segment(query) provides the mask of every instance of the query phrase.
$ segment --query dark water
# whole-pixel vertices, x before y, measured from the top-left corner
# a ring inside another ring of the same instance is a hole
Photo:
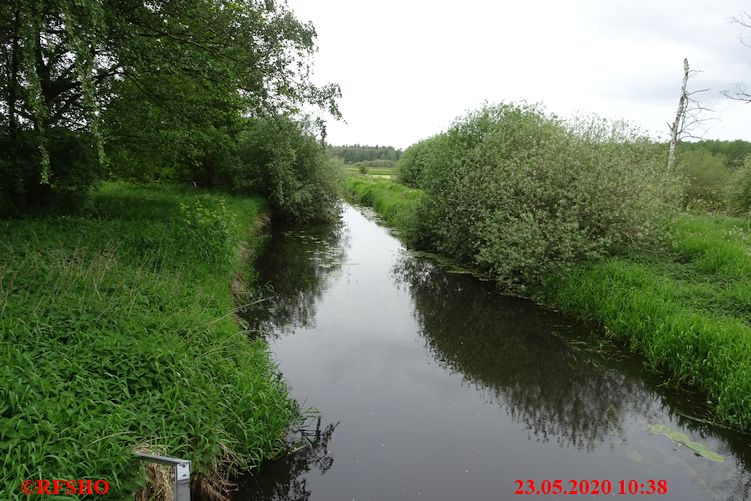
[[[599,346],[586,329],[530,302],[502,296],[488,283],[466,274],[452,273],[411,254],[372,218],[347,205],[342,228],[298,230],[275,235],[259,265],[261,276],[275,291],[271,307],[251,314],[256,325],[265,331],[279,366],[297,401],[320,410],[320,419],[310,423],[305,435],[311,445],[263,467],[258,474],[244,480],[236,499],[315,499],[319,500],[414,499],[522,499],[531,497],[515,495],[518,480],[534,479],[538,490],[544,480],[562,479],[565,490],[573,487],[569,480],[611,480],[616,498],[651,498],[683,500],[747,499],[751,490],[751,438],[701,423],[702,406],[696,397],[662,388],[640,368],[639,361],[607,346]],[[635,479],[648,490],[650,481],[667,480],[667,495],[620,495],[620,481]],[[682,440],[649,431],[660,424],[721,455],[724,462],[716,462],[695,453]],[[541,495],[537,498],[548,499],[592,497]]]

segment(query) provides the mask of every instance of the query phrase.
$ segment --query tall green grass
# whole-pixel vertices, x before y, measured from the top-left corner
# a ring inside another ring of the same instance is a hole
[[[410,188],[386,179],[359,175],[351,175],[345,179],[345,195],[350,199],[358,203],[373,207],[386,224],[397,229],[406,240],[411,241],[417,238],[418,227],[417,208],[423,196],[422,190]]]
[[[626,342],[634,350],[643,354],[647,365],[670,383],[696,388],[705,394],[717,420],[742,430],[751,430],[751,227],[746,219],[720,216],[700,216],[684,214],[677,219],[669,247],[660,253],[635,253],[599,261],[580,263],[565,271],[546,277],[543,287],[529,292],[538,300],[553,305],[566,313],[602,325],[607,333]],[[391,181],[352,176],[346,182],[349,199],[374,207],[387,224],[397,226],[414,220],[419,191]]]
[[[253,230],[264,204],[260,199],[240,199],[171,186],[136,187],[118,183],[105,185],[96,197],[93,212],[87,216],[0,221],[0,381],[0,457],[2,461],[0,499],[20,499],[23,479],[108,479],[113,498],[128,498],[145,483],[145,467],[133,457],[136,448],[192,459],[197,480],[255,466],[281,449],[284,434],[297,415],[262,340],[250,341],[233,316],[235,301],[230,285],[239,272],[250,273],[246,250],[259,241]]]
[[[342,171],[343,169],[346,175],[359,174],[368,174],[375,177],[390,178],[395,176],[397,170],[393,167],[371,167],[371,166],[356,164],[358,165],[346,165],[342,166]]]
[[[655,256],[634,256],[579,266],[570,273],[549,279],[545,292],[546,298],[564,311],[606,325],[614,336],[629,341],[632,347],[644,354],[649,366],[676,383],[687,384],[703,391],[714,408],[719,419],[741,429],[751,429],[751,231],[746,221],[732,217],[683,215],[676,223],[674,242],[669,252]]]

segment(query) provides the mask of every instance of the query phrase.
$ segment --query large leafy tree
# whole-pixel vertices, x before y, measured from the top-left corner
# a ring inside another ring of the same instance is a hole
[[[311,104],[337,115],[336,99],[340,93],[336,85],[316,86],[310,83],[310,56],[315,52],[315,30],[311,24],[298,21],[285,4],[273,1],[177,0],[158,1],[114,0],[11,0],[0,5],[0,93],[4,140],[16,144],[21,134],[35,147],[37,161],[26,164],[27,183],[56,183],[54,148],[49,142],[57,129],[80,133],[99,146],[100,159],[104,159],[104,144],[114,151],[182,151],[199,167],[233,134],[240,116],[273,114]]]

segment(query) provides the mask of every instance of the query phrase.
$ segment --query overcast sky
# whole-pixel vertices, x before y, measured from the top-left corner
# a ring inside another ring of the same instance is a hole
[[[751,86],[751,48],[742,46],[739,37],[751,44],[751,32],[732,22],[733,17],[751,9],[747,2],[732,0],[623,0],[509,1],[337,0],[288,0],[298,18],[312,21],[317,30],[319,50],[315,62],[315,81],[340,83],[343,94],[340,104],[346,123],[329,122],[328,141],[333,144],[370,144],[391,145],[402,148],[445,129],[454,118],[487,102],[514,101],[543,102],[548,111],[567,116],[577,113],[595,113],[605,117],[628,119],[658,138],[667,138],[667,124],[674,116],[681,83],[683,57],[687,57],[692,68],[703,71],[690,81],[690,89],[712,88],[699,96],[703,104],[715,108],[717,120],[710,123],[705,139],[751,139],[751,105],[732,102],[720,94],[744,81]]]

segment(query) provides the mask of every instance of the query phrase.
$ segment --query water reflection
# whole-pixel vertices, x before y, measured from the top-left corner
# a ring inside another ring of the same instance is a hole
[[[511,498],[515,478],[670,478],[670,499],[745,499],[751,485],[747,464],[751,450],[747,437],[713,427],[702,421],[701,405],[694,396],[657,385],[632,356],[614,360],[591,339],[588,330],[528,301],[500,296],[494,285],[463,274],[450,273],[405,251],[389,234],[348,207],[344,213],[346,226],[333,229],[311,228],[276,234],[258,265],[260,282],[272,286],[275,298],[249,315],[255,326],[271,335],[271,346],[294,395],[320,409],[326,421],[342,421],[342,425],[317,426],[311,436],[312,447],[264,466],[257,476],[247,481],[237,499],[401,499],[413,497],[487,499]],[[729,459],[726,463],[711,463],[664,437],[648,432],[653,422],[687,433]]]
[[[257,299],[239,314],[248,321],[250,329],[258,330],[271,337],[293,332],[298,329],[315,326],[315,303],[320,298],[330,282],[341,270],[349,243],[349,233],[346,226],[339,224],[301,228],[284,228],[273,233],[261,258],[257,264],[260,274],[257,280]]]
[[[321,475],[325,474],[333,465],[334,459],[328,447],[330,441],[338,423],[330,423],[322,427],[320,416],[312,428],[300,430],[299,444],[294,451],[286,454],[280,458],[264,465],[260,471],[256,474],[245,477],[240,483],[236,499],[248,499],[248,493],[252,492],[250,499],[263,501],[286,500],[306,501],[310,498],[311,492],[308,486],[307,477],[311,472],[316,471]]]
[[[492,285],[467,275],[447,273],[428,262],[405,253],[394,263],[393,277],[408,290],[414,305],[414,314],[427,347],[444,366],[463,375],[467,381],[481,389],[484,400],[500,405],[514,420],[523,424],[533,438],[545,442],[554,440],[562,447],[575,447],[589,451],[609,437],[620,434],[623,417],[628,411],[644,413],[650,400],[643,387],[621,372],[611,370],[603,365],[604,359],[569,342],[576,334],[576,326],[563,323],[561,318],[527,301],[499,296]]]
[[[493,285],[465,274],[448,273],[432,263],[404,252],[395,262],[392,272],[394,279],[408,291],[414,304],[414,314],[427,348],[442,365],[463,375],[468,383],[479,389],[486,402],[500,406],[514,420],[524,425],[530,437],[542,442],[554,441],[560,446],[592,451],[603,443],[646,465],[658,463],[657,459],[672,455],[669,443],[642,433],[649,423],[669,421],[704,443],[729,450],[737,464],[727,469],[702,461],[672,460],[718,499],[748,499],[751,488],[749,436],[711,426],[701,415],[704,408],[697,395],[652,384],[633,356],[609,358],[614,347],[600,351],[593,341],[592,332],[574,322],[564,323],[560,316],[524,300],[499,296]],[[643,454],[645,450],[654,451],[654,457]],[[637,435],[628,441],[628,435]]]

